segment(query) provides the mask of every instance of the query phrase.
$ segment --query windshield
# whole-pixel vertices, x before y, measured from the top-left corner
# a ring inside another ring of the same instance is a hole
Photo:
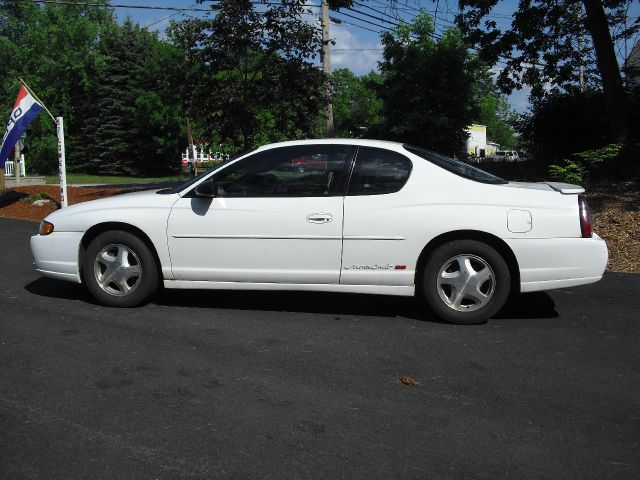
[[[406,150],[444,169],[459,176],[478,182],[492,184],[504,184],[508,183],[506,180],[486,172],[478,168],[462,162],[428,150],[409,145],[402,145]]]
[[[253,150],[249,150],[232,156],[228,159],[203,172],[191,179],[185,182],[181,183],[174,187],[160,190],[156,193],[160,194],[175,194],[180,192],[188,188],[210,173],[227,164],[243,156],[245,156],[253,152],[255,149]]]

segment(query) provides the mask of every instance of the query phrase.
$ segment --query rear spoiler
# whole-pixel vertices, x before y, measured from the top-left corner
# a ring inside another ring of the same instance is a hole
[[[580,194],[585,192],[584,188],[578,185],[571,184],[558,182],[542,182],[549,186],[556,191],[562,194]]]

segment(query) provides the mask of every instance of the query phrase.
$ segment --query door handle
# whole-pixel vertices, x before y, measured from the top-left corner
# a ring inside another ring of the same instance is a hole
[[[306,216],[306,219],[308,223],[322,224],[331,222],[333,220],[333,216],[331,214],[327,213],[311,213]]]

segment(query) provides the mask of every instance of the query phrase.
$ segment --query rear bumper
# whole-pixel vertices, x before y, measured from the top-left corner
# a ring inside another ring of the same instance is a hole
[[[577,286],[596,282],[601,279],[607,265],[608,255],[606,244],[600,237],[594,234],[593,238],[524,239],[513,239],[505,240],[515,254],[520,270],[520,284],[521,292],[528,292]]]
[[[54,232],[49,235],[35,235],[31,237],[30,244],[36,270],[44,276],[80,283],[81,279],[79,269],[79,246],[84,232]]]

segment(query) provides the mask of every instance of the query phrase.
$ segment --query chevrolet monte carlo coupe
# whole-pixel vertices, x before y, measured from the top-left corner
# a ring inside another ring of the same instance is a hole
[[[608,254],[605,242],[591,231],[589,212],[579,186],[555,183],[511,183],[466,164],[420,148],[391,142],[331,139],[298,141],[267,145],[217,167],[175,188],[132,193],[74,205],[50,214],[30,241],[35,267],[42,275],[85,284],[98,301],[108,306],[129,307],[144,303],[160,288],[296,290],[418,296],[442,319],[468,325],[485,321],[499,311],[510,294],[575,286],[596,282],[602,277]],[[291,169],[292,161],[301,158],[315,159],[303,169]]]

